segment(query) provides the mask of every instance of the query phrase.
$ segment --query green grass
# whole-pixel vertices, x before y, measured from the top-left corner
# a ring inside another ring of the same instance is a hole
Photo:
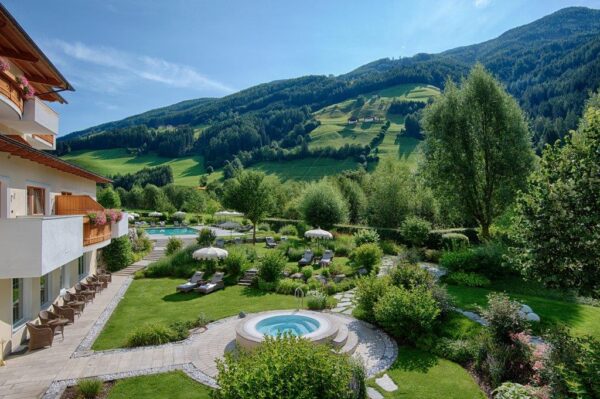
[[[304,159],[281,162],[264,162],[258,163],[249,168],[249,169],[262,171],[268,175],[275,175],[282,180],[317,180],[323,177],[337,174],[346,170],[353,170],[358,167],[358,163],[354,160],[349,158],[344,160],[337,160],[329,158],[308,158]]]
[[[202,312],[211,320],[216,320],[237,314],[241,311],[248,312],[256,312],[270,310],[296,308],[296,301],[293,296],[282,295],[273,293],[265,293],[254,289],[237,286],[232,286],[205,296],[201,296],[196,293],[175,293],[175,287],[186,280],[171,278],[158,278],[134,280],[98,338],[93,345],[93,350],[103,350],[124,347],[128,335],[134,326],[146,323],[160,323],[169,324],[174,321],[181,320],[193,320]]]
[[[173,170],[174,179],[176,184],[192,186],[198,185],[198,179],[200,175],[205,173],[202,156],[190,156],[172,159],[172,158],[161,157],[152,153],[139,156],[135,156],[127,153],[125,149],[120,148],[114,149],[88,151],[75,151],[63,157],[63,159],[100,174],[107,175],[130,173],[136,172],[146,167],[153,167],[157,166],[170,165]],[[211,175],[211,179],[216,179],[220,175],[216,173]]]
[[[572,333],[576,335],[591,335],[600,339],[600,308],[536,295],[530,295],[519,293],[508,292],[509,296],[513,299],[531,306],[534,312],[540,316],[541,320],[540,326],[535,328],[536,332],[541,332],[546,328],[556,324],[562,324],[570,328]],[[489,289],[449,285],[448,292],[455,298],[457,306],[465,309],[476,310],[478,306],[485,306],[487,302],[487,295],[495,290]]]
[[[386,372],[399,387],[397,391],[390,393],[379,390],[385,398],[420,399],[437,399],[441,398],[448,399],[484,399],[485,395],[465,369],[457,364],[416,349],[404,348],[399,348],[398,359],[391,369]],[[367,384],[373,387],[377,387],[372,378]]]
[[[193,380],[180,371],[175,371],[166,373],[135,377],[119,380],[115,384],[110,391],[108,395],[108,399],[144,399],[148,398],[159,399],[207,399],[211,398],[211,389]]]

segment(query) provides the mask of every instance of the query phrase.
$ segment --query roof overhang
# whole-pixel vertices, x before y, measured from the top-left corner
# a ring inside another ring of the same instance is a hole
[[[87,179],[95,181],[97,183],[111,183],[111,180],[103,176],[99,175],[80,167],[67,162],[55,156],[33,148],[24,140],[17,138],[12,138],[5,135],[0,135],[0,152],[6,152],[12,155],[38,163],[45,166],[49,167]]]
[[[0,4],[0,56],[7,58],[19,68],[23,71],[24,75],[33,86],[36,92],[36,96],[45,101],[57,101],[66,104],[66,100],[58,93],[65,90],[74,91],[73,87],[52,63],[4,6],[1,2]]]

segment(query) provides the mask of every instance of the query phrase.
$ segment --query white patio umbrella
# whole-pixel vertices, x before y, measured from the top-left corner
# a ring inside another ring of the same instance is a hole
[[[235,211],[229,211],[225,210],[223,211],[219,211],[214,214],[216,216],[223,216],[236,217],[240,217],[244,215],[243,213]]]
[[[194,259],[199,260],[214,260],[223,259],[228,256],[228,251],[218,248],[212,247],[207,247],[199,249],[194,251],[192,255]]]
[[[161,212],[153,211],[148,214],[149,217],[158,217],[162,216],[162,213]]]
[[[317,239],[318,248],[320,245],[320,240],[325,239],[332,239],[333,235],[329,232],[325,230],[318,228],[317,229],[309,230],[305,232],[304,236],[307,238],[313,238]]]
[[[128,214],[128,221],[133,221],[135,220],[135,216],[132,214]]]
[[[180,211],[174,212],[172,216],[179,217],[184,217],[186,216],[186,212]]]
[[[141,217],[140,216],[138,213],[132,212],[127,214],[129,214],[129,215],[134,217],[135,218]]]

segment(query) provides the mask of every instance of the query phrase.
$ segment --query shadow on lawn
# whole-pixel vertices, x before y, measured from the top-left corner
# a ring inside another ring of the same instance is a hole
[[[431,368],[438,364],[438,359],[436,356],[426,352],[415,349],[407,348],[399,348],[398,358],[391,368],[406,371],[415,371],[425,373]]]
[[[186,293],[185,293],[178,292],[166,295],[161,298],[166,302],[183,302],[196,299],[200,296],[198,293],[194,292]]]
[[[256,288],[248,287],[247,287],[242,290],[241,294],[244,296],[249,297],[260,297],[264,296],[268,294],[268,292],[260,290]]]

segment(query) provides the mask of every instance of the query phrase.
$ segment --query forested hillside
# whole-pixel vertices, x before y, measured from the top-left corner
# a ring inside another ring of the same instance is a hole
[[[506,85],[509,92],[516,97],[532,122],[535,145],[539,148],[548,142],[553,142],[575,126],[589,92],[600,88],[600,11],[584,8],[567,8],[524,26],[513,29],[493,40],[436,54],[424,54],[398,59],[383,59],[363,66],[347,74],[338,76],[308,76],[262,84],[222,98],[191,100],[67,135],[59,140],[59,155],[76,149],[85,150],[113,147],[138,147],[139,129],[147,130],[148,147],[163,148],[162,143],[172,143],[163,156],[202,155],[207,166],[219,167],[236,157],[252,163],[267,160],[296,159],[309,156],[331,156],[341,158],[349,156],[369,156],[370,148],[358,145],[335,149],[310,147],[311,133],[321,124],[314,112],[330,105],[393,86],[410,83],[443,87],[447,77],[458,81],[475,62],[481,62]],[[163,130],[165,126],[205,127],[199,135],[193,135],[190,143],[189,129]],[[117,143],[109,138],[122,137]]]

